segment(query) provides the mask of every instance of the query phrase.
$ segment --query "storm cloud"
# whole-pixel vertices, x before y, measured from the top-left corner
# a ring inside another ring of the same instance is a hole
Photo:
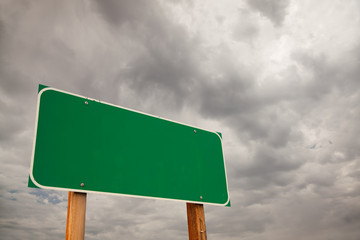
[[[111,103],[208,129],[222,133],[232,208],[205,205],[208,239],[313,239],[317,240],[340,239],[357,240],[359,235],[360,211],[360,128],[358,123],[360,118],[360,44],[359,1],[328,1],[308,2],[259,0],[218,2],[214,1],[117,1],[113,0],[59,1],[16,1],[4,0],[0,4],[0,233],[3,239],[63,239],[65,235],[67,198],[66,192],[27,188],[29,169],[33,142],[38,83]],[[186,207],[184,203],[93,194],[88,194],[86,228],[86,239],[169,239],[187,239]]]

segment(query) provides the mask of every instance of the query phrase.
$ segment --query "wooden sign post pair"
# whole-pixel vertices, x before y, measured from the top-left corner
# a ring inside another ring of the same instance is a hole
[[[84,240],[85,232],[85,226],[86,204],[86,193],[73,192],[69,192],[68,205],[67,219],[66,234],[66,240]],[[188,230],[189,236],[189,240],[207,240],[205,220],[203,204],[186,203],[187,208]]]

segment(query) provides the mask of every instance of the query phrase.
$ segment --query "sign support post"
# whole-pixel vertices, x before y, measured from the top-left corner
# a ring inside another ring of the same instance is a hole
[[[65,240],[84,240],[85,232],[85,226],[86,204],[86,198],[87,194],[86,193],[74,192],[69,192],[68,199],[67,223],[66,230],[66,236]]]
[[[189,236],[189,240],[207,240],[206,226],[205,221],[204,209],[203,204],[187,203],[186,202],[187,209],[188,229]]]

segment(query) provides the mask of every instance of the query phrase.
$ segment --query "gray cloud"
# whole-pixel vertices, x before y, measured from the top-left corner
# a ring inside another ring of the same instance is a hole
[[[289,4],[289,0],[282,0],[278,1],[270,0],[249,0],[246,2],[250,5],[249,6],[258,11],[264,16],[270,20],[271,21],[272,21],[275,26],[281,26],[282,23],[287,14],[287,9]]]
[[[239,41],[243,41],[251,44],[258,35],[259,33],[259,27],[257,22],[252,13],[246,9],[240,9],[239,12],[239,18],[237,21],[233,31],[233,38]]]
[[[146,1],[139,1],[134,4],[127,1],[122,1],[107,0],[103,1],[94,1],[101,13],[107,21],[116,27],[118,27],[123,24],[126,23],[138,22],[142,24],[147,24],[142,20],[146,19],[151,21],[153,18],[157,18],[160,11],[158,2],[150,3]]]
[[[130,88],[147,96],[157,93],[166,92],[165,101],[177,107],[181,106],[185,98],[193,88],[193,82],[199,73],[195,66],[199,56],[191,50],[197,45],[197,39],[190,38],[184,27],[173,21],[156,2],[149,5],[146,1],[137,3],[142,7],[137,7],[124,1],[97,1],[101,13],[104,17],[113,27],[115,31],[122,28],[123,33],[131,36],[135,39],[137,46],[135,57],[126,63],[126,70],[119,74],[118,77],[122,81],[126,81]],[[126,14],[118,14],[125,10]]]
[[[352,31],[352,26],[359,27],[353,22],[354,11],[351,6],[338,9],[336,3],[328,2],[331,9],[337,9],[342,18],[336,19],[346,30],[347,39],[334,35],[328,41],[308,35],[314,31],[300,13],[308,11],[310,6],[297,3],[298,15],[286,15],[293,3],[289,1],[249,1],[239,10],[210,9],[187,2],[180,3],[113,1],[108,0],[83,2],[63,1],[36,2],[24,1],[0,2],[0,229],[2,239],[63,239],[65,234],[67,192],[27,189],[27,182],[34,130],[37,84],[41,83],[79,94],[166,117],[171,115],[175,121],[185,119],[189,123],[210,126],[223,133],[232,208],[205,206],[209,238],[232,239],[345,239],[356,240],[359,235],[359,198],[360,194],[359,175],[359,86],[358,77],[360,73],[358,31]],[[186,212],[184,203],[88,194],[86,239],[117,239],[120,235],[125,239],[166,239],[171,235],[175,239],[187,238]],[[320,36],[328,37],[333,27],[324,16],[319,16],[318,23],[325,28],[316,30]],[[258,16],[257,12],[270,20],[277,28],[268,28]],[[215,16],[222,16],[221,23],[215,28],[209,28],[208,22],[219,22]],[[217,39],[210,39],[208,32],[212,33]],[[283,24],[286,17],[293,18]],[[235,3],[232,9],[239,9]],[[273,51],[273,46],[281,46]]]

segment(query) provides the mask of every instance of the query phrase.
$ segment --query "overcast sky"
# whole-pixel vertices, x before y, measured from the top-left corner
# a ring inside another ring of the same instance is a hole
[[[27,185],[33,142],[38,83],[45,85],[215,131],[222,133],[232,208],[205,205],[208,239],[291,240],[359,240],[360,233],[360,0],[323,0],[317,1],[273,0],[171,1],[63,0],[0,0],[0,238],[4,240],[23,239],[65,239],[67,192],[29,189]],[[186,203],[160,200],[148,200],[88,193],[86,224],[86,240],[103,239],[187,239]]]

